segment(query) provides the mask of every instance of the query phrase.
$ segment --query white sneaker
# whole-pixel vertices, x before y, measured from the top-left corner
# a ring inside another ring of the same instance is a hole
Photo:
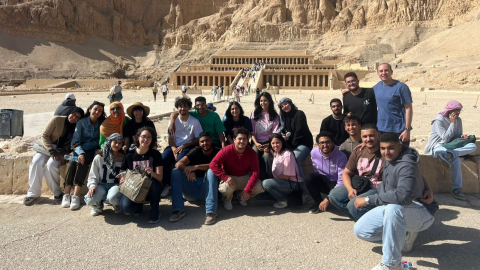
[[[161,195],[161,198],[164,198],[168,196],[169,194],[170,196],[171,190],[171,186],[167,185],[163,188]]]
[[[232,210],[233,208],[233,204],[232,206],[231,200],[227,200],[229,201],[224,201],[224,208],[227,210]]]
[[[62,209],[63,208],[67,208],[71,206],[70,205],[71,195],[69,194],[64,194],[61,204]]]
[[[71,196],[71,200],[70,207],[71,210],[75,210],[79,208],[80,206],[80,200],[79,196]]]
[[[118,205],[113,205],[114,211],[116,214],[120,213],[121,211],[120,206]]]
[[[395,266],[388,266],[382,263],[380,263],[380,264],[370,270],[402,270],[402,264],[399,264]]]
[[[90,214],[92,215],[90,216],[97,216],[101,214],[102,212],[102,210],[97,208],[92,207],[91,210]]]
[[[273,204],[274,207],[279,209],[286,208],[288,206],[288,202],[286,201],[281,201]]]
[[[407,232],[406,235],[404,247],[402,248],[402,252],[410,252],[413,247],[414,242],[416,239],[419,233],[417,232]]]

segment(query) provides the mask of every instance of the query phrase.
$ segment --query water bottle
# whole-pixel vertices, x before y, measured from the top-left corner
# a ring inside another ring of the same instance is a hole
[[[408,269],[413,267],[413,264],[411,262],[403,261],[402,262],[402,269]]]
[[[78,162],[78,156],[64,155],[64,159],[70,161]]]

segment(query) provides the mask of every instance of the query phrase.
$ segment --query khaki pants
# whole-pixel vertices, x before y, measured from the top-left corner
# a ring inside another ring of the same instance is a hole
[[[231,200],[233,196],[233,192],[236,190],[244,190],[247,184],[250,177],[250,174],[249,174],[242,176],[236,176],[228,175],[237,182],[235,186],[230,186],[225,182],[222,181],[219,185],[218,191],[219,190],[222,194],[223,196],[225,201],[229,201]],[[254,185],[250,198],[254,197],[259,194],[264,192],[262,185],[260,180],[259,179],[255,185]]]

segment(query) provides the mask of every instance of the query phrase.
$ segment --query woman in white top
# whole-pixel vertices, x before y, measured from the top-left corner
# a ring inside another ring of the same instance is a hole
[[[102,149],[102,156],[98,155],[93,160],[89,174],[87,186],[89,190],[85,197],[85,201],[88,206],[92,206],[91,213],[92,216],[96,216],[102,213],[105,199],[109,201],[109,202],[114,208],[115,213],[120,213],[120,200],[121,194],[119,190],[119,178],[116,177],[120,171],[125,154],[122,149],[124,142],[124,138],[118,133],[114,133],[107,138]]]

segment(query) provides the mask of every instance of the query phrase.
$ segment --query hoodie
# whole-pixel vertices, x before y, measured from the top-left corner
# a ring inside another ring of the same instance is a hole
[[[67,118],[76,107],[75,103],[77,102],[74,100],[69,99],[65,99],[62,103],[62,104],[58,106],[54,114],[54,116],[67,116]]]
[[[453,140],[462,136],[463,132],[462,122],[461,118],[457,118],[455,125],[451,122],[449,118],[440,114],[431,122],[432,128],[431,126],[431,131],[428,143],[425,147],[424,152],[428,154],[433,155],[433,149],[439,146],[444,143],[447,143]]]
[[[326,176],[330,181],[334,182],[336,181],[337,183],[335,187],[341,186],[343,185],[342,176],[344,170],[347,163],[347,156],[336,147],[334,147],[333,152],[327,157],[324,156],[319,148],[315,147],[311,152],[311,158],[315,173],[317,173]]]
[[[377,186],[377,194],[368,196],[369,198],[369,204],[374,204],[378,206],[390,204],[407,205],[411,204],[415,200],[422,199],[425,187],[423,179],[418,166],[420,159],[419,153],[415,149],[404,146],[402,146],[402,150],[396,160],[390,162],[386,160],[384,162],[383,175],[383,181]]]

